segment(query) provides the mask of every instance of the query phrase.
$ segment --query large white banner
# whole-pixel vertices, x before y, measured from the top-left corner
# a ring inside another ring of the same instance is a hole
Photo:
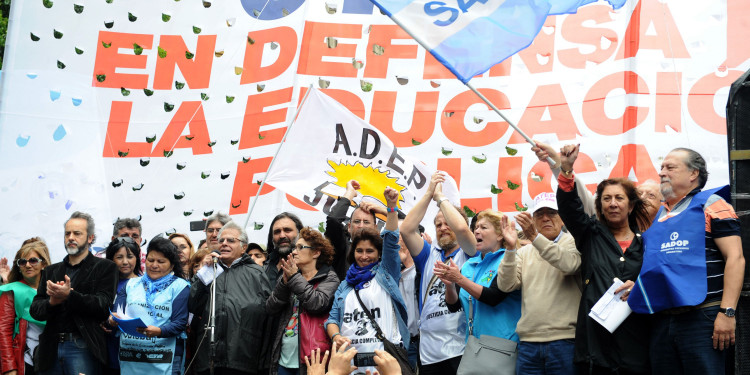
[[[139,217],[147,239],[159,233],[185,232],[197,242],[203,234],[189,231],[189,223],[221,210],[242,222],[305,88],[312,84],[386,135],[403,155],[424,162],[429,168],[445,170],[457,181],[463,205],[474,211],[490,208],[512,213],[538,193],[556,188],[546,165],[537,161],[524,140],[397,26],[365,0],[91,1],[13,0],[0,94],[0,200],[7,211],[0,221],[0,256],[12,256],[25,238],[39,234],[50,244],[54,261],[63,258],[62,223],[75,209],[93,214],[97,225],[97,247],[107,244],[116,217]],[[581,157],[575,171],[591,186],[608,176],[628,176],[636,180],[656,179],[661,159],[671,148],[686,146],[702,152],[710,166],[709,186],[728,183],[725,113],[728,85],[750,67],[745,39],[750,30],[744,16],[750,11],[747,1],[630,0],[616,12],[607,4],[588,4],[572,15],[549,17],[532,46],[470,81],[527,134],[557,146],[572,142],[581,143]],[[316,228],[324,219],[325,198],[312,207],[266,184],[247,228],[252,240],[264,244],[271,217],[284,210],[298,212],[306,224]]]

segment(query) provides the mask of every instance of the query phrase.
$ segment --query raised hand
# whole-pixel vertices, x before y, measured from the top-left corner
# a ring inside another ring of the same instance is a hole
[[[425,194],[432,196],[434,200],[434,195],[437,187],[442,184],[445,180],[445,177],[444,172],[440,171],[436,171],[431,177],[430,183],[427,190]]]
[[[387,203],[388,208],[396,208],[398,203],[399,193],[398,191],[390,187],[386,187],[385,191],[384,192],[384,197]]]
[[[329,351],[325,351],[324,355],[321,359],[320,352],[319,348],[312,351],[309,357],[306,354],[305,358],[305,362],[307,367],[307,375],[325,375],[325,369],[327,361],[329,355]]]
[[[328,366],[329,370],[328,375],[347,375],[358,368],[350,365],[351,362],[357,352],[356,348],[353,347],[346,349],[349,344],[348,341],[342,345],[338,345],[335,339],[332,345],[331,358]],[[341,337],[339,334],[337,338]]]
[[[1,259],[0,257],[0,275],[1,283],[4,284],[8,282],[8,277],[11,270],[11,269],[8,265],[8,260],[6,257],[2,257]]]
[[[384,375],[401,375],[401,369],[399,364],[397,360],[391,355],[385,351],[377,349],[374,351],[376,355],[373,358],[378,370],[379,374]]]
[[[516,217],[517,222],[521,227],[525,236],[529,241],[533,241],[537,235],[537,231],[535,227],[533,222],[532,215],[527,212],[520,212]]]
[[[575,145],[565,145],[560,151],[561,165],[562,171],[572,171],[575,162],[578,156],[580,144]]]
[[[357,180],[351,180],[347,182],[346,186],[346,190],[343,196],[348,199],[351,200],[357,195],[357,192],[361,187]]]
[[[503,215],[501,222],[501,229],[503,237],[505,241],[505,250],[516,250],[517,235],[518,236],[515,226],[515,222],[511,219],[509,219],[508,215]]]
[[[532,147],[531,149],[536,155],[540,161],[547,161],[548,157],[554,160],[555,165],[551,167],[559,167],[561,162],[560,158],[560,154],[557,152],[549,145],[535,140],[536,146]]]
[[[440,261],[437,261],[434,266],[434,273],[447,287],[459,282],[464,276],[460,274],[460,270],[456,264],[450,259],[448,265]]]

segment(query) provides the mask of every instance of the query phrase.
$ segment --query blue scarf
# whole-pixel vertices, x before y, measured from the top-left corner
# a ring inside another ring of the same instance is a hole
[[[374,262],[364,267],[361,267],[356,264],[352,264],[347,272],[346,277],[346,281],[351,285],[353,285],[356,290],[360,290],[363,288],[364,284],[371,280],[376,274],[375,272],[372,272],[372,268],[380,262]]]
[[[152,313],[155,318],[157,316],[156,311],[154,305],[154,300],[157,294],[162,291],[167,289],[171,284],[177,277],[172,274],[168,274],[156,280],[152,280],[148,275],[149,274],[144,274],[141,278],[141,282],[143,283],[145,291],[146,298],[146,302],[149,309]]]

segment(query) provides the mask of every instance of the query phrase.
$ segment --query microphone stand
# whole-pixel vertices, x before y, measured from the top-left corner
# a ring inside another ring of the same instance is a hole
[[[213,256],[213,278],[211,286],[210,313],[208,324],[208,329],[210,333],[210,349],[209,353],[210,361],[209,360],[210,375],[214,375],[214,362],[216,353],[215,330],[215,314],[216,282],[216,276],[218,264],[217,265],[218,258]]]

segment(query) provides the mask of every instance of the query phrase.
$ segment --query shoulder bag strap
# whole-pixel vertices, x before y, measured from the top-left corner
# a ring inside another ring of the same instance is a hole
[[[377,338],[382,341],[386,338],[384,336],[382,331],[379,326],[370,312],[364,304],[361,298],[357,289],[355,289],[355,294],[360,305],[363,309],[366,315],[370,321],[373,327],[376,331]]]
[[[473,335],[473,304],[471,295],[469,295],[468,300],[469,308],[468,325],[469,331],[469,335]],[[460,300],[460,295],[459,297],[459,302]]]

